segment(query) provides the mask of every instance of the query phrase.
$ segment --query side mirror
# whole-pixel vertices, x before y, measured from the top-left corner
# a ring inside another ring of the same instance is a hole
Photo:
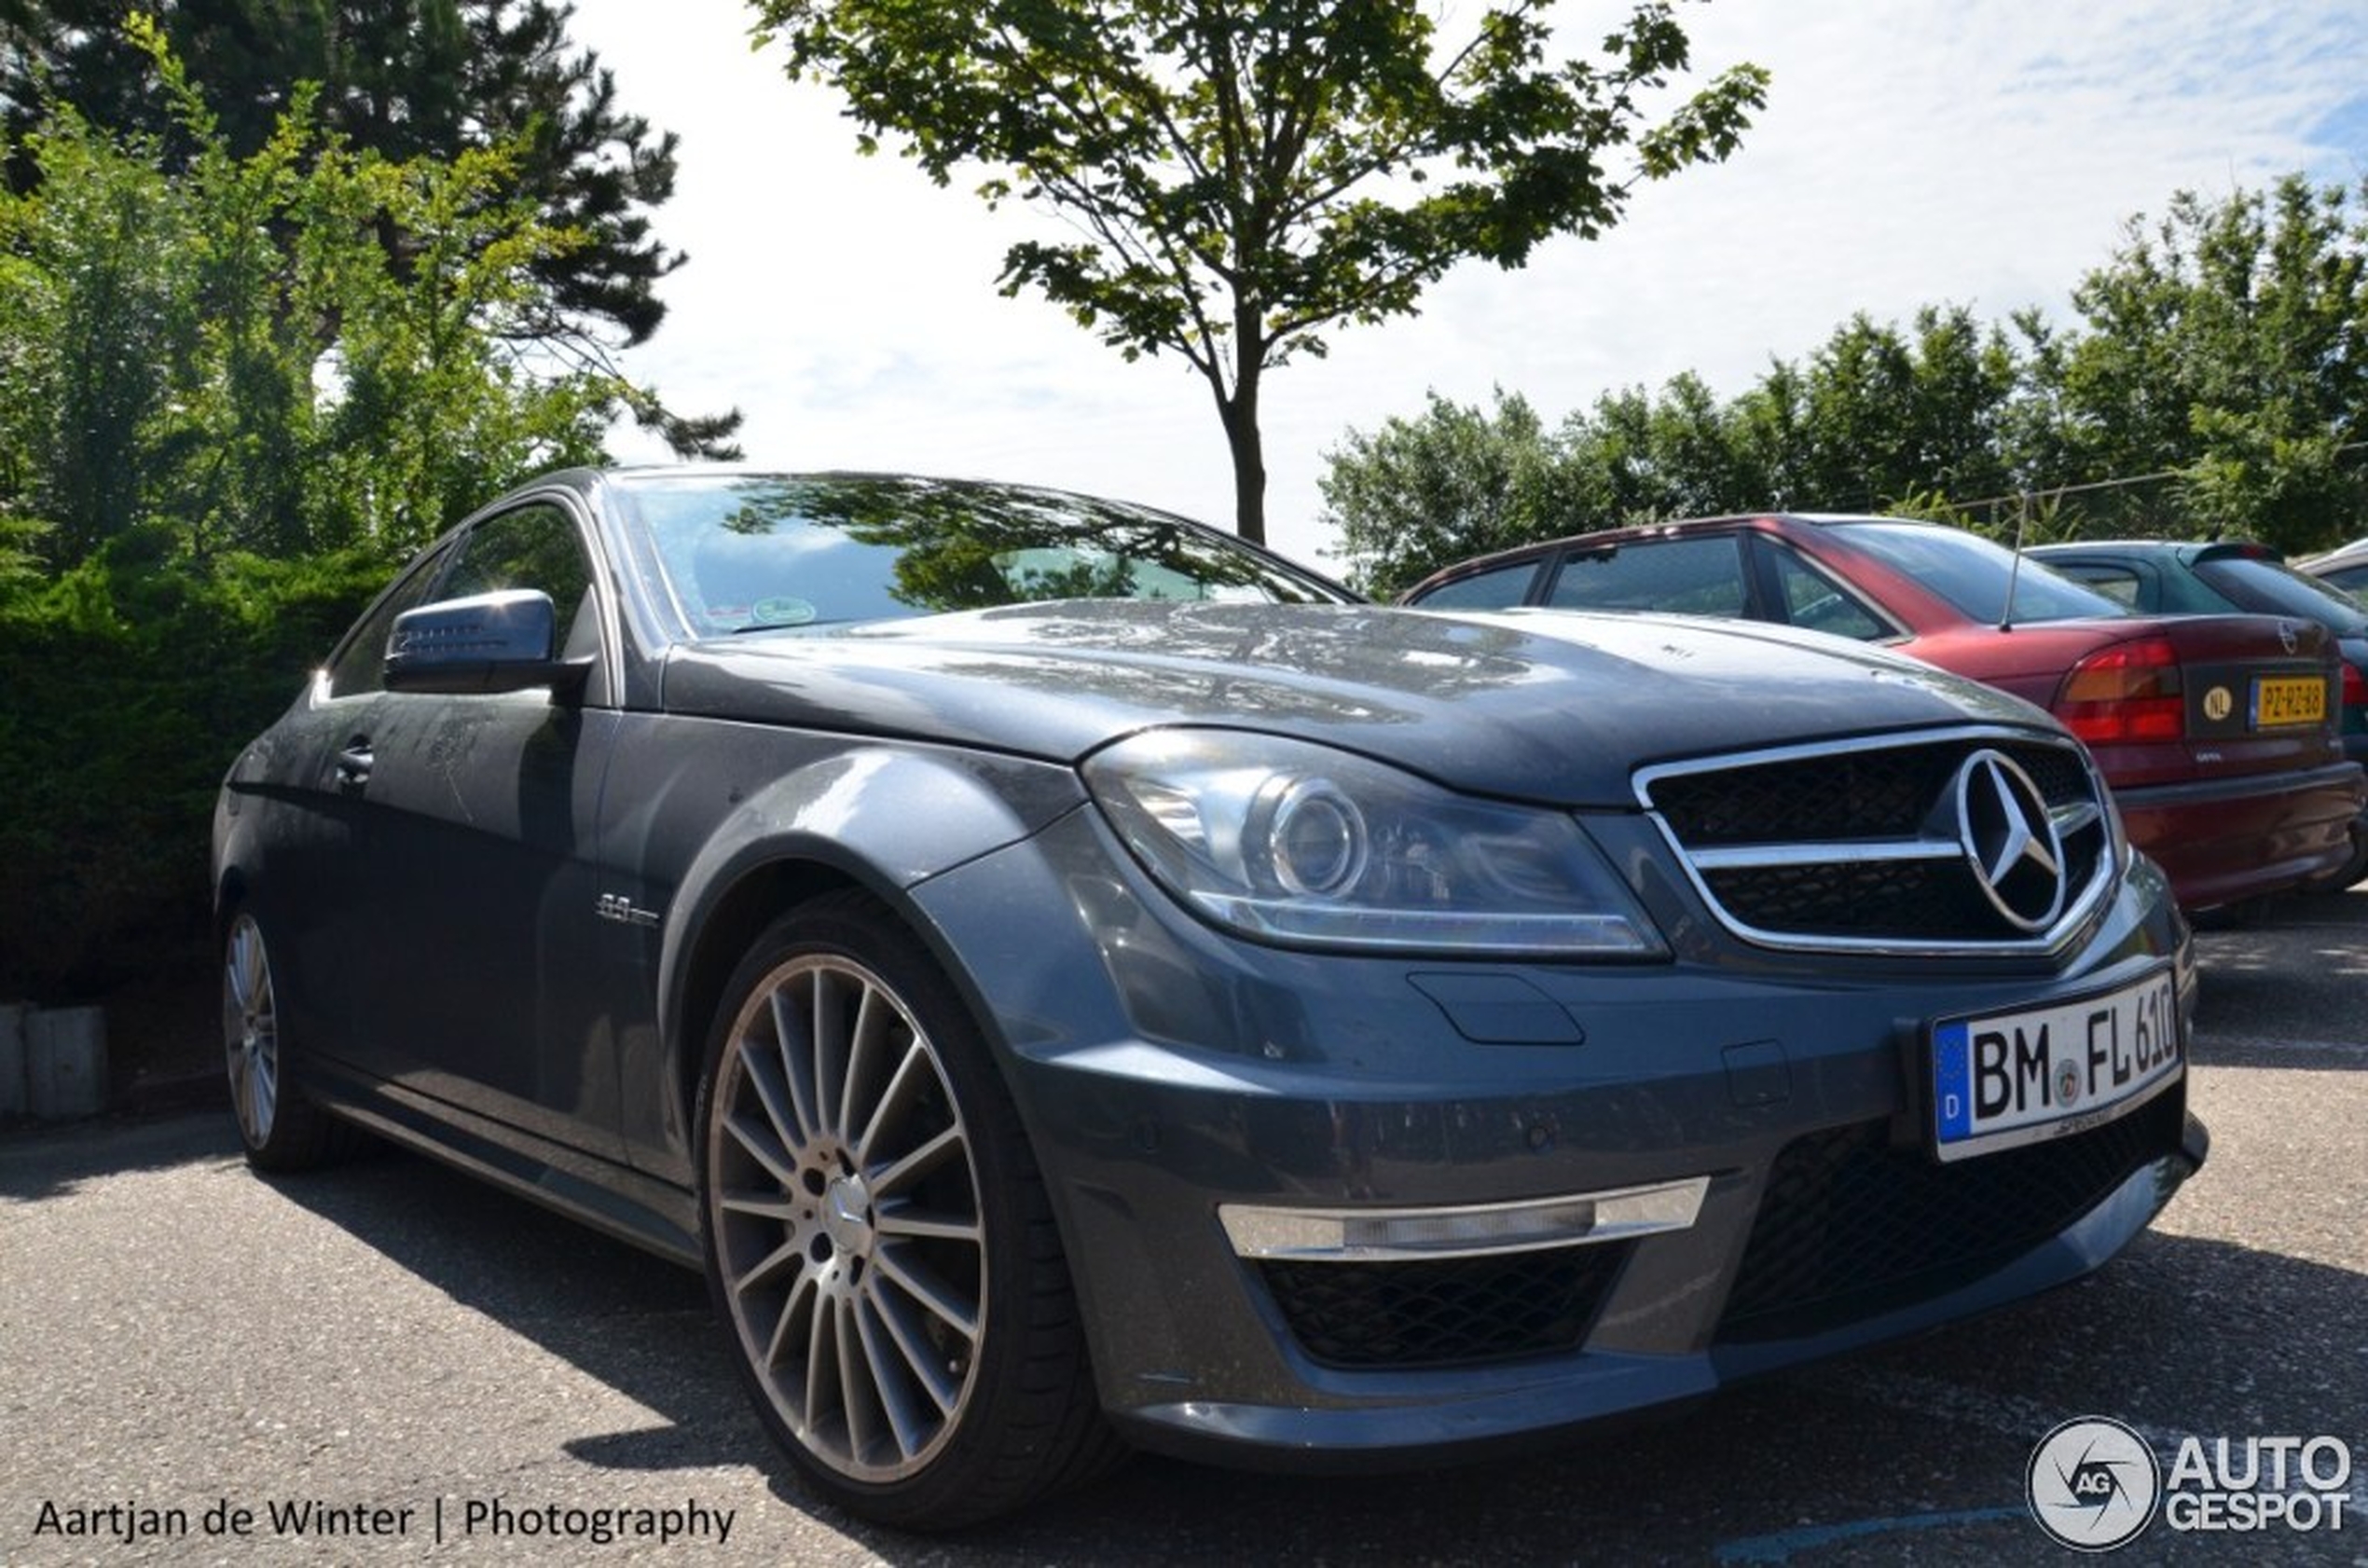
[[[398,615],[390,633],[384,667],[385,688],[395,693],[491,694],[550,686],[558,695],[580,690],[590,663],[556,660],[557,616],[551,598],[538,589],[510,589],[421,606]]]

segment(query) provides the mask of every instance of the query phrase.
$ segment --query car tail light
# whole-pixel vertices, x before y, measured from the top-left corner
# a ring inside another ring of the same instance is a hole
[[[2109,646],[2076,664],[2060,687],[2052,710],[2075,735],[2090,745],[2179,740],[2185,733],[2185,701],[2182,671],[2176,650],[2167,638],[2148,638]]]
[[[2364,675],[2360,667],[2346,661],[2342,667],[2340,705],[2347,708],[2368,706],[2368,675]]]

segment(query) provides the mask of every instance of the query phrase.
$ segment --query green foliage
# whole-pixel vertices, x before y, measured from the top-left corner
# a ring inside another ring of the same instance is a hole
[[[227,554],[203,577],[158,561],[140,540],[119,540],[32,592],[19,592],[0,613],[0,795],[9,805],[0,816],[0,996],[54,1002],[103,993],[207,941],[206,826],[220,779],[238,746],[295,697],[308,671],[386,576],[375,554],[354,550],[294,562]]]
[[[536,367],[530,324],[548,301],[533,263],[578,242],[537,218],[499,150],[397,164],[323,138],[306,121],[307,96],[257,152],[233,156],[207,107],[152,30],[134,25],[156,51],[160,89],[193,152],[173,174],[153,142],[119,143],[63,110],[28,148],[43,176],[29,193],[0,192],[0,493],[18,515],[52,525],[41,545],[53,567],[73,567],[109,541],[154,532],[192,561],[239,548],[286,555],[364,544],[391,561],[425,541],[502,484],[542,466],[592,459],[628,391],[598,371]],[[399,266],[382,238],[402,235]]]
[[[2121,519],[2146,531],[2197,538],[2215,531],[2251,536],[2295,552],[2347,538],[2368,507],[2368,471],[2347,448],[2368,436],[2368,294],[2361,272],[2368,256],[2368,201],[2339,187],[2315,189],[2296,174],[2265,192],[2241,192],[2215,205],[2182,192],[2152,227],[2133,219],[2113,260],[2086,277],[2072,297],[2089,330],[2060,355],[2066,456],[2089,474],[2178,472],[2179,482],[2140,496]]]
[[[1262,539],[1264,469],[1258,414],[1261,373],[1300,354],[1322,355],[1331,328],[1414,313],[1423,291],[1466,256],[1516,268],[1552,235],[1598,236],[1618,223],[1636,185],[1729,155],[1765,95],[1765,73],[1738,65],[1689,98],[1669,98],[1670,78],[1688,66],[1688,43],[1667,0],[1638,4],[1585,59],[1551,60],[1550,0],[1509,0],[1471,14],[1410,0],[1326,6],[1224,0],[751,0],[764,34],[787,45],[792,75],[821,77],[843,92],[868,151],[888,136],[939,184],[975,168],[984,199],[1039,201],[1073,221],[1079,239],[1021,241],[1006,252],[1003,292],[1039,291],[1128,358],[1173,351],[1209,384],[1234,459],[1239,531]]]
[[[1856,316],[1813,354],[1803,378],[1808,401],[1801,428],[1808,440],[1794,452],[1794,487],[1812,505],[1838,510],[1879,510],[1918,490],[1955,496],[1996,494],[2012,487],[1995,435],[2017,384],[2017,364],[2008,341],[1996,329],[1983,330],[1964,308],[1920,309],[1908,333]]]
[[[1493,413],[1452,404],[1434,392],[1421,420],[1392,419],[1372,435],[1350,433],[1344,448],[1329,454],[1330,471],[1319,481],[1329,513],[1340,524],[1344,556],[1356,563],[1352,585],[1375,597],[1395,596],[1439,564],[1538,538],[1570,510],[1556,502],[1557,450],[1526,400],[1498,392]]]
[[[1994,438],[2017,384],[2017,361],[2003,334],[1980,331],[1964,309],[1925,309],[1908,332],[1856,317],[1802,366],[1778,363],[1745,395],[1723,404],[1697,376],[1680,375],[1655,394],[1637,388],[1609,393],[1549,433],[1523,402],[1499,395],[1495,420],[1433,396],[1422,421],[1391,420],[1374,439],[1352,433],[1319,483],[1356,581],[1382,594],[1398,591],[1441,565],[1521,543],[1629,523],[1766,509],[1945,511],[1954,495],[1994,493],[2008,482]]]
[[[157,29],[216,109],[222,147],[242,158],[272,142],[302,83],[316,83],[318,124],[345,145],[397,163],[421,158],[453,162],[471,153],[503,147],[515,169],[515,188],[548,227],[580,234],[583,242],[535,256],[530,264],[556,315],[620,328],[628,344],[646,339],[665,314],[653,286],[683,260],[654,240],[650,213],[672,196],[677,140],[618,108],[613,78],[592,52],[569,46],[567,6],[548,0],[156,0]],[[21,0],[0,8],[0,103],[9,131],[21,138],[64,104],[109,132],[164,138],[171,170],[196,148],[179,137],[173,107],[155,94],[150,50],[125,34],[123,0]],[[39,182],[39,170],[20,157],[8,172],[20,190]]]
[[[1676,516],[1700,516],[1731,509],[1738,494],[1762,493],[1763,468],[1738,437],[1733,415],[1718,406],[1705,385],[1690,375],[1675,378],[1655,398],[1635,388],[1602,396],[1590,413],[1568,418],[1560,434],[1563,475],[1559,488],[1574,503],[1559,512],[1553,532],[1568,532],[1571,516],[1592,516],[1626,522]]]
[[[1352,433],[1319,483],[1356,578],[1386,590],[1456,560],[1513,543],[1637,521],[1769,508],[1892,512],[1950,521],[2001,539],[2242,534],[2298,554],[2356,536],[2368,503],[2368,190],[2313,189],[2298,177],[2214,205],[2182,193],[2156,226],[2130,225],[2125,244],[2072,295],[2085,328],[2058,330],[2031,310],[1986,327],[1962,307],[1924,307],[1906,328],[1855,316],[1800,364],[1779,362],[1742,395],[1723,404],[1695,377],[1606,394],[1549,436],[1532,420],[1496,431],[1512,450],[1479,447],[1466,439],[1481,416],[1434,398],[1424,420],[1390,422],[1376,439]],[[1496,488],[1515,465],[1547,474],[1529,489],[1555,499],[1549,512],[1525,512],[1508,538],[1502,509],[1477,514],[1456,497]],[[1400,454],[1420,450],[1435,461],[1410,472]]]
[[[148,55],[167,131],[125,139],[62,107],[14,149],[39,176],[0,195],[0,994],[85,994],[142,970],[157,948],[203,936],[208,812],[235,749],[280,710],[393,563],[511,483],[551,465],[597,461],[613,417],[655,409],[655,395],[568,355],[569,338],[546,335],[559,307],[542,264],[584,243],[519,186],[516,149],[478,147],[448,160],[386,158],[320,131],[302,91],[259,146],[238,151],[157,28],[134,18],[129,37]]]

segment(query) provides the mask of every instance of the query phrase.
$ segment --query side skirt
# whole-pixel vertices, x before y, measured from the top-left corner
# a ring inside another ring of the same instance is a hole
[[[702,1268],[695,1195],[680,1188],[392,1083],[351,1077],[324,1062],[306,1084],[336,1114],[369,1131],[668,1260],[694,1270]]]

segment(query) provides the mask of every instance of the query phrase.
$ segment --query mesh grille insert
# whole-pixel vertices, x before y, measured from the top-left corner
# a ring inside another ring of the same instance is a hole
[[[2180,1148],[2184,1095],[2172,1089],[2119,1121],[2071,1136],[1942,1165],[1921,1149],[1891,1147],[1886,1122],[1875,1121],[1809,1135],[1789,1144],[1777,1159],[1718,1335],[1723,1342],[1787,1338],[1828,1328],[1962,1286],[2029,1250],[2091,1210],[2146,1163]]]
[[[1315,1361],[1344,1368],[1413,1368],[1464,1365],[1572,1350],[1581,1343],[1633,1244],[1605,1244],[1484,1258],[1382,1262],[1265,1260],[1257,1267],[1301,1348]]]

